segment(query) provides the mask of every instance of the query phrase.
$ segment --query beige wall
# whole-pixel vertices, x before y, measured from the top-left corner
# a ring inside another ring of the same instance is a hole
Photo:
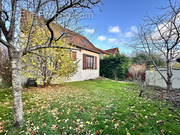
[[[99,54],[97,53],[92,52],[85,50],[76,50],[77,54],[77,60],[79,61],[78,66],[78,68],[76,74],[68,80],[63,80],[66,82],[78,81],[82,81],[92,79],[98,78],[99,76]],[[83,70],[83,54],[87,54],[89,55],[96,56],[97,58],[97,69],[89,69]]]

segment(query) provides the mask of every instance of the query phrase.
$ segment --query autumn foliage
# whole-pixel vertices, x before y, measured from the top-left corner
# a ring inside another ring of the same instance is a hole
[[[51,84],[52,82],[55,83],[59,83],[63,81],[61,80],[68,79],[72,76],[73,76],[77,69],[77,68],[78,61],[74,60],[72,57],[71,50],[69,49],[49,48],[44,48],[44,49],[33,51],[33,52],[22,57],[22,61],[23,65],[22,75],[27,77],[28,78],[37,78],[39,84],[46,86]],[[50,33],[48,31],[46,27],[44,27],[43,22],[42,20],[39,20],[38,25],[34,28],[33,33],[31,36],[31,41],[30,46],[35,46],[41,44],[46,41]],[[61,39],[63,40],[54,41],[52,42],[53,46],[57,46],[66,48],[70,48],[70,44],[69,46],[67,42],[66,44],[66,39]],[[24,40],[28,40],[29,31],[31,27],[32,26],[27,23],[26,28],[25,26],[23,30],[22,28]],[[22,49],[25,45],[24,42],[23,44],[22,42]]]
[[[131,67],[129,68],[129,72],[127,76],[127,79],[130,79],[144,82],[145,81],[145,77],[146,65],[144,64],[135,64],[131,65]]]

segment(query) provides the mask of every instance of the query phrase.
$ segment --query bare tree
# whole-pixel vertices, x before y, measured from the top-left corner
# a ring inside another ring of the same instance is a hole
[[[138,38],[140,42],[136,47],[139,47],[141,50],[142,48],[149,54],[151,61],[152,61],[155,68],[159,73],[167,85],[167,90],[169,91],[173,89],[172,86],[173,77],[172,68],[172,64],[179,54],[180,50],[180,4],[175,1],[171,0],[169,0],[169,4],[167,8],[162,8],[160,9],[164,11],[164,14],[154,17],[149,17],[149,16],[144,19],[144,23],[145,24],[141,25],[138,35]],[[167,75],[162,74],[162,73],[156,63],[152,56],[153,52],[154,53],[160,54],[165,58],[166,64]]]
[[[0,43],[1,43],[8,48],[9,56],[11,61],[12,73],[12,77],[13,99],[13,108],[14,124],[18,126],[23,125],[24,121],[23,107],[22,102],[22,95],[21,78],[20,74],[21,68],[21,57],[36,50],[44,48],[51,48],[68,49],[58,46],[53,46],[51,43],[59,40],[62,36],[55,38],[53,28],[52,30],[51,24],[55,21],[59,23],[65,22],[69,22],[69,19],[74,18],[79,13],[83,13],[87,10],[89,10],[100,3],[101,0],[0,0],[0,32],[1,34],[0,39]],[[45,42],[41,44],[37,44],[36,46],[31,46],[31,36],[36,23],[37,15],[41,14],[45,20],[45,25],[49,31],[50,35]],[[20,40],[21,31],[20,24],[21,12],[22,7],[23,8],[34,13],[33,19],[29,33],[28,39],[26,43],[26,47],[22,49],[21,48],[19,43],[21,39]],[[72,13],[75,16],[71,17]],[[63,23],[66,24],[68,23]]]

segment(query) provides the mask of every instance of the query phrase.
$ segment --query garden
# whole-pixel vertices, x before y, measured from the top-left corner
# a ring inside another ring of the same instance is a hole
[[[15,128],[12,122],[13,121],[12,112],[12,88],[2,88],[0,94],[0,134],[8,134],[12,135],[23,134],[25,135],[30,134],[42,134],[46,135],[51,134],[90,134],[99,135],[103,134],[116,135],[120,135],[124,134],[131,135],[136,134],[163,135],[167,134],[174,135],[180,135],[180,109],[174,107],[171,103],[164,100],[153,99],[146,96],[139,97],[139,86],[133,83],[112,81],[108,79],[97,79],[88,81],[67,83],[60,85],[56,85],[43,88],[39,87],[26,89],[23,90],[23,101],[25,120],[24,126],[17,128]]]

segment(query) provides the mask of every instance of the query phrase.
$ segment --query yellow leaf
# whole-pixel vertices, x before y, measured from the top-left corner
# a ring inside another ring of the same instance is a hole
[[[90,124],[90,122],[88,121],[86,121],[86,124]]]
[[[131,135],[128,130],[126,127],[126,133],[127,135]]]

